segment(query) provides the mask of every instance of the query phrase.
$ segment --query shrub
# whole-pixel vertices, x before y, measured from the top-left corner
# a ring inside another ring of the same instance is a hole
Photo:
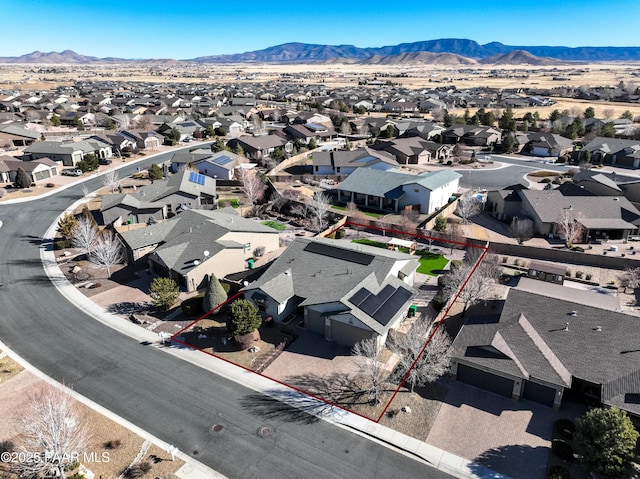
[[[117,449],[121,447],[122,446],[122,442],[119,438],[114,440],[110,440],[105,443],[104,446],[107,449]]]
[[[569,443],[562,439],[554,439],[552,442],[552,448],[551,446],[552,451],[555,455],[561,459],[566,460],[573,460],[574,453],[573,448]]]
[[[45,187],[47,188],[51,188],[55,187],[55,184],[53,183],[46,183]]]
[[[589,281],[590,280],[592,279],[592,274],[588,273],[587,272],[585,279]]]
[[[444,296],[439,294],[439,295],[434,296],[431,302],[431,306],[438,312],[439,312],[443,309],[445,305],[447,300]]]
[[[150,297],[155,307],[162,311],[165,311],[171,308],[177,300],[179,296],[179,289],[177,284],[174,280],[169,278],[158,277],[153,279],[150,286]]]
[[[4,441],[0,441],[0,453],[14,452],[15,448],[15,444],[10,440],[2,440]]]
[[[520,260],[521,259],[517,258],[514,261],[514,265],[517,266],[521,265],[520,264]]]
[[[570,249],[572,249],[572,251],[580,252],[584,252],[586,250],[582,247],[578,246],[574,246]]]
[[[146,461],[133,465],[126,469],[124,473],[124,477],[128,479],[138,479],[144,476],[151,468],[151,464],[147,461]]]
[[[69,240],[62,239],[58,239],[54,241],[54,249],[57,250],[61,250],[66,249],[71,247],[71,241]]]
[[[555,465],[550,468],[547,475],[547,479],[570,479],[570,474],[567,468],[563,466],[559,465]]]
[[[505,264],[508,262],[508,258],[506,257],[502,257],[502,263]]]
[[[542,183],[551,183],[551,180],[548,178],[544,178],[539,182]]]
[[[66,479],[85,479],[85,476],[81,474],[78,472],[75,473],[67,477],[69,478]]]
[[[571,277],[571,272],[572,271],[568,270],[567,271],[565,274],[566,277]]]
[[[0,198],[4,197],[7,194],[7,190],[4,188],[0,188]]]
[[[335,238],[337,239],[341,239],[344,238],[346,233],[345,233],[344,229],[340,228],[342,229],[337,230],[335,234]]]
[[[575,431],[575,423],[568,419],[562,418],[555,421],[554,426],[556,433],[560,436],[565,439],[572,439],[573,435]]]
[[[99,288],[103,285],[101,283],[97,282],[92,284],[89,287],[89,289],[94,289]]]
[[[204,294],[200,294],[196,296],[185,300],[181,304],[181,308],[183,312],[186,316],[195,316],[204,312],[203,307],[203,300]]]
[[[254,249],[253,253],[254,257],[262,257],[266,251],[266,247],[264,246],[259,246],[255,248]]]
[[[576,278],[580,279],[582,278],[584,273],[581,271],[576,271],[575,276]]]

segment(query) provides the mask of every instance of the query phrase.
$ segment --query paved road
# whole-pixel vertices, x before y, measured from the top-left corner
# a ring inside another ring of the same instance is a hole
[[[391,477],[444,479],[452,477],[371,441],[296,410],[149,346],[144,346],[96,321],[67,302],[45,275],[40,259],[40,239],[53,220],[69,204],[83,195],[78,185],[46,198],[27,203],[0,206],[0,272],[0,338],[27,361],[50,376],[72,387],[78,392],[169,443],[230,478],[387,478]],[[256,433],[264,424],[273,427],[274,435],[262,437]],[[101,186],[100,178],[86,180],[91,190]],[[121,169],[121,177],[134,171],[136,166]],[[220,432],[211,431],[214,424],[223,426]]]
[[[460,181],[461,186],[465,188],[495,190],[503,189],[507,187],[520,183],[526,185],[530,184],[524,177],[533,171],[542,169],[552,171],[565,172],[570,169],[576,169],[575,165],[555,164],[545,163],[540,159],[531,158],[526,157],[522,158],[506,155],[487,155],[492,157],[494,162],[499,162],[505,165],[501,168],[462,170],[457,171],[463,175]],[[613,171],[600,170],[597,172],[603,174],[618,182],[638,180],[637,177],[619,170]],[[609,166],[606,170],[610,170]]]

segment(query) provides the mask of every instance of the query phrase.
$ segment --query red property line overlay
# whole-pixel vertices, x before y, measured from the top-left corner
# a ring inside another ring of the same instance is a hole
[[[239,292],[230,297],[223,303],[205,313],[171,336],[171,341],[193,350],[198,351],[221,360],[255,374],[333,407],[335,407],[368,420],[379,423],[402,387],[403,387],[411,372],[442,325],[443,321],[447,318],[451,309],[473,274],[481,263],[488,250],[488,247],[475,245],[443,238],[434,238],[429,236],[376,226],[347,221],[342,225],[330,231],[327,235],[328,236],[345,227],[349,226],[381,231],[385,234],[411,236],[415,238],[431,240],[464,247],[476,248],[483,251],[462,286],[453,299],[449,301],[449,305],[439,321],[433,329],[410,368],[405,374],[379,416],[375,419],[345,408],[336,403],[303,390],[297,387],[257,372],[251,369],[228,360],[213,353],[204,350],[177,338],[185,331],[191,328],[214,312],[218,309],[233,301],[244,293]]]

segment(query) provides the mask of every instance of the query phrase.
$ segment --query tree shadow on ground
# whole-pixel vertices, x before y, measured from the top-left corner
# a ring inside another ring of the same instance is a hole
[[[369,401],[367,392],[356,386],[352,377],[344,373],[335,372],[327,375],[322,376],[311,373],[287,377],[287,384],[336,405],[349,406],[357,404],[367,404]]]
[[[255,415],[267,419],[279,419],[288,422],[293,422],[307,424],[312,424],[318,422],[323,415],[330,415],[336,408],[329,404],[323,402],[297,391],[289,389],[284,389],[280,390],[271,390],[266,392],[267,395],[257,394],[252,394],[247,396],[241,400],[241,406]]]
[[[486,469],[498,472],[514,478],[523,479],[542,479],[545,477],[549,452],[549,448],[540,446],[534,447],[527,445],[508,445],[490,449],[477,456],[469,466],[469,469],[474,473],[475,477],[494,477]]]
[[[106,307],[106,311],[110,313],[122,315],[140,314],[145,313],[151,312],[155,309],[151,303],[145,302],[122,302],[118,303],[114,303]]]

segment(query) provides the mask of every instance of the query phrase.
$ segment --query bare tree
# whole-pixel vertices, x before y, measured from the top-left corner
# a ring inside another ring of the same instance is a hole
[[[325,217],[331,206],[331,200],[325,193],[317,192],[308,206],[309,208],[309,212],[312,216],[311,221],[313,228],[319,231],[323,231],[326,228]]]
[[[100,233],[94,221],[84,215],[80,215],[77,221],[77,225],[73,232],[71,239],[71,243],[73,247],[80,249],[82,253],[89,254],[94,250],[97,245],[100,238]]]
[[[33,478],[50,477],[65,478],[65,468],[79,459],[87,450],[89,438],[89,433],[77,404],[67,391],[48,385],[39,389],[30,397],[28,411],[20,421],[22,432],[21,441],[18,445],[18,451],[24,453],[25,461],[18,463],[17,468],[21,477]]]
[[[255,205],[259,201],[264,197],[265,187],[264,183],[254,168],[246,168],[244,164],[236,170],[238,179],[242,184],[241,188],[251,206]]]
[[[368,393],[371,403],[378,403],[381,392],[383,391],[386,373],[382,359],[383,348],[381,348],[375,338],[370,338],[361,341],[355,344],[352,349],[352,355]]]
[[[556,225],[556,230],[561,239],[563,239],[568,247],[572,247],[573,243],[581,241],[585,232],[585,228],[581,222],[583,216],[581,212],[575,213],[570,205],[570,208],[565,209],[559,215]]]
[[[605,119],[608,121],[612,119],[614,117],[615,111],[613,108],[604,108],[602,112]]]
[[[468,307],[483,299],[488,297],[497,279],[494,270],[493,264],[489,262],[485,265],[481,263],[474,269],[474,265],[466,262],[461,265],[456,267],[452,267],[444,277],[443,293],[450,298],[456,296],[463,306],[462,314],[465,315]]]
[[[359,232],[366,228],[366,215],[360,210],[358,208],[355,202],[350,202],[346,204],[347,210],[347,214],[349,218],[350,226]]]
[[[89,195],[90,191],[86,183],[84,183],[81,185],[81,189],[83,196],[83,198],[87,198]]]
[[[102,178],[102,182],[105,187],[109,187],[113,194],[118,186],[119,186],[120,182],[119,176],[117,170],[113,169],[105,173]]]
[[[532,238],[534,233],[534,224],[532,220],[528,218],[520,218],[514,217],[511,224],[510,229],[511,234],[518,242],[520,244]]]
[[[625,269],[622,273],[617,276],[619,282],[625,293],[626,293],[628,289],[634,290],[640,286],[640,268],[629,268],[631,267]]]
[[[398,333],[391,338],[390,347],[397,355],[399,359],[398,367],[411,386],[412,393],[416,385],[421,387],[433,382],[447,372],[450,366],[450,350],[451,341],[445,330],[441,328],[429,335],[430,324],[424,315],[413,325],[407,334]]]
[[[111,269],[113,266],[122,262],[124,258],[120,241],[116,238],[114,234],[110,232],[103,232],[103,233],[93,249],[89,255],[90,261],[100,268],[107,270],[107,277],[111,277]]]
[[[481,204],[469,191],[459,198],[457,203],[456,214],[462,219],[464,224],[468,224],[471,217],[479,213],[481,209]]]

